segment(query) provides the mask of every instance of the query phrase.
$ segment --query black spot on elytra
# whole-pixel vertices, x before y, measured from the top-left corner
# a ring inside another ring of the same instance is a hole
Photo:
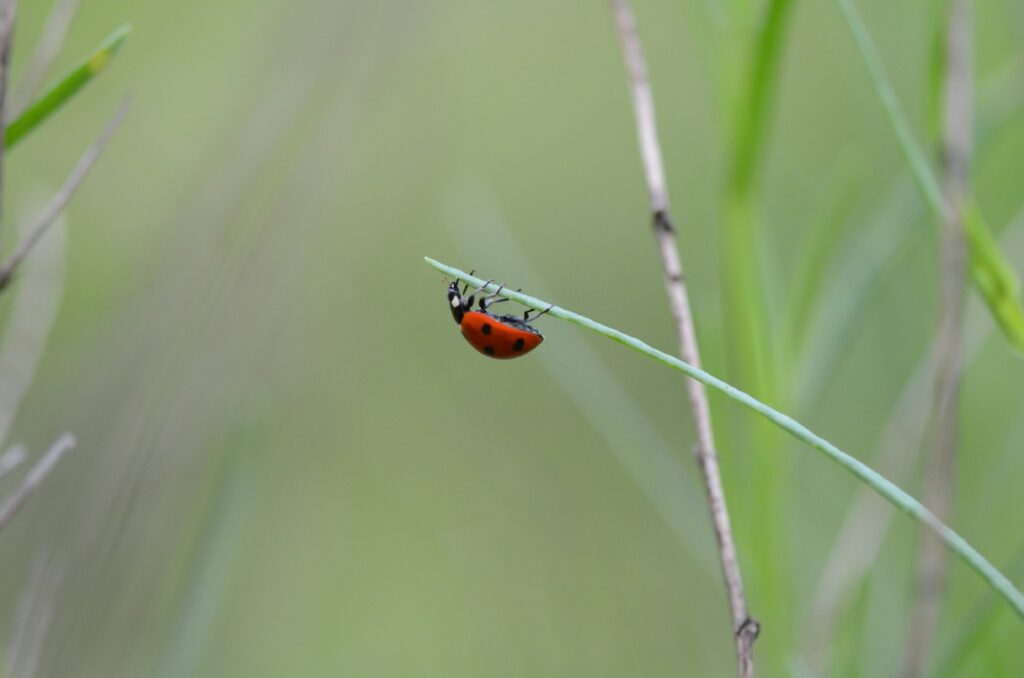
[[[492,328],[490,324],[485,323],[484,325],[483,323],[482,330],[483,334],[487,335],[491,334],[492,330]]]
[[[513,349],[516,351],[521,351],[524,347],[524,343],[525,343],[523,338],[518,338],[513,345]]]
[[[484,352],[488,355],[493,356],[495,352],[494,348],[491,346],[488,346],[484,347]]]

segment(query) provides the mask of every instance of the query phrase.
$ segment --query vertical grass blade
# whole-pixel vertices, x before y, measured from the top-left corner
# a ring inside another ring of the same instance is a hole
[[[762,398],[775,401],[779,395],[775,376],[777,343],[764,290],[764,265],[760,243],[763,222],[758,197],[760,170],[772,129],[772,118],[787,27],[792,14],[793,0],[770,0],[762,5],[754,3],[748,7],[761,13],[742,67],[744,71],[731,111],[731,146],[721,238],[722,279],[730,376]],[[790,533],[773,524],[773,516],[784,514],[789,468],[774,454],[757,454],[738,477],[751,487],[749,502],[740,505],[747,518],[738,522],[749,527],[740,536],[751,545],[752,566],[750,573],[754,588],[776,623],[772,625],[778,639],[764,650],[770,674],[779,671],[781,657],[776,650],[791,644],[785,634],[794,626],[786,616],[792,608],[790,584],[780,570]],[[742,435],[724,438],[727,447],[737,448],[747,446],[764,452],[776,449],[780,440],[775,430],[762,421],[753,421],[747,442]]]

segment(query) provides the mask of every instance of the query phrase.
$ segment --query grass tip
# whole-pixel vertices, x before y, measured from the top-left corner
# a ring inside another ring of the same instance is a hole
[[[132,32],[134,27],[129,23],[125,23],[120,26],[106,38],[99,48],[92,56],[89,60],[89,70],[94,74],[99,73],[107,64],[110,58],[120,50],[127,38]]]

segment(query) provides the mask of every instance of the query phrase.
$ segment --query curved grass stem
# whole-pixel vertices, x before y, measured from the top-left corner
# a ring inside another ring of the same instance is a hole
[[[714,376],[679,359],[657,349],[636,338],[586,317],[525,294],[506,289],[502,293],[510,299],[533,309],[542,310],[550,307],[549,315],[568,321],[615,341],[685,374],[759,414],[789,434],[805,443],[848,471],[896,507],[934,532],[938,539],[959,557],[1009,603],[1020,618],[1024,622],[1024,595],[994,566],[961,536],[939,520],[917,500],[873,469],[812,431],[797,421]],[[491,292],[496,291],[499,286],[425,256],[426,263],[449,276]]]

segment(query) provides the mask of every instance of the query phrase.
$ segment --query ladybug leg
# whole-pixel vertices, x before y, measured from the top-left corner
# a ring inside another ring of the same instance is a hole
[[[496,299],[494,298],[499,296],[504,288],[503,284],[495,293],[480,300],[480,309],[485,311],[492,304],[504,302],[510,299],[503,297]],[[516,292],[522,292],[522,288],[517,288]],[[495,299],[494,302],[490,300]]]
[[[492,301],[488,297],[479,301],[481,311],[485,311],[492,305],[498,303],[509,301],[509,299],[505,298],[496,299]]]
[[[535,320],[547,313],[553,308],[553,305],[549,305],[546,309],[537,313],[537,314],[530,319],[529,315],[532,309],[528,309],[524,314],[524,322],[530,322]]]
[[[501,285],[496,292],[490,295],[483,297],[479,300],[479,307],[481,311],[485,311],[491,305],[495,303],[499,303],[504,301],[508,301],[508,299],[500,296],[505,285]]]
[[[494,282],[494,279],[490,279],[481,286],[474,290],[470,295],[475,295],[485,289],[486,287]],[[468,290],[468,285],[467,288]]]
[[[466,301],[466,307],[470,308],[473,306],[475,295],[494,282],[494,280],[490,279],[481,286],[475,290],[470,293],[468,298]],[[465,297],[465,292],[462,296]],[[468,290],[468,284],[467,287]]]

